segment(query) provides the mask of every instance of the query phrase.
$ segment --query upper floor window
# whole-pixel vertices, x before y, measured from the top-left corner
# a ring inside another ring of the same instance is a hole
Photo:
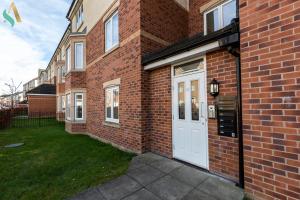
[[[105,97],[106,121],[110,122],[119,123],[119,86],[114,86],[116,87],[111,87],[106,89],[105,92]]]
[[[206,34],[208,34],[223,28],[230,24],[232,19],[236,18],[236,0],[230,0],[216,7],[211,10],[204,13],[205,35]]]
[[[83,43],[81,42],[79,43],[75,43],[75,69],[82,69],[83,67]]]
[[[69,46],[66,51],[66,63],[67,71],[68,73],[71,69],[71,51]]]
[[[108,51],[119,44],[119,21],[118,12],[116,12],[106,21],[105,26],[105,51]]]
[[[81,25],[82,24],[84,19],[83,14],[83,5],[81,5],[76,15],[76,28],[78,29]]]

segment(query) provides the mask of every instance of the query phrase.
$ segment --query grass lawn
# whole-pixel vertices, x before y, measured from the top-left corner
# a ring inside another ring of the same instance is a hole
[[[124,174],[127,169],[130,161],[134,155],[117,150],[111,146],[92,139],[87,136],[77,135],[71,135],[65,132],[62,124],[40,128],[13,128],[4,130],[0,130],[0,200],[24,200],[47,199],[55,200],[68,198],[89,187],[97,185]],[[24,146],[12,149],[3,148],[5,145],[13,143],[25,143]]]

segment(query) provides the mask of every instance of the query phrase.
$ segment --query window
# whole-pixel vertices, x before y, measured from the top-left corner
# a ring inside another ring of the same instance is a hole
[[[66,119],[69,120],[71,119],[71,114],[70,113],[71,109],[70,105],[71,107],[71,96],[72,95],[68,94],[66,96]]]
[[[65,112],[66,106],[66,98],[65,100],[66,97],[65,96],[61,96],[61,104],[62,112]]]
[[[205,13],[204,14],[205,34],[208,34],[223,28],[229,25],[230,24],[232,19],[236,18],[236,0],[230,0],[226,2]]]
[[[119,33],[118,12],[115,12],[112,17],[107,20],[105,24],[105,51],[107,51],[111,49],[119,44]]]
[[[78,11],[76,15],[76,28],[78,29],[81,25],[83,22],[83,18],[84,20],[83,15],[83,6],[82,4]]]
[[[68,73],[71,69],[71,54],[70,47],[68,47],[66,51],[66,61],[67,71]]]
[[[83,67],[83,43],[75,43],[75,69],[82,69]]]
[[[75,120],[83,120],[83,94],[81,93],[75,93]]]
[[[119,88],[118,86],[116,87],[107,88],[105,92],[105,103],[106,117],[106,121],[110,122],[119,123]]]

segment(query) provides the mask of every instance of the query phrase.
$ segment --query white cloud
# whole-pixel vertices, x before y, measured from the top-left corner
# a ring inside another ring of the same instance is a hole
[[[49,0],[45,1],[27,0],[15,0],[15,2],[22,18],[22,24],[17,24],[12,29],[8,24],[0,23],[0,94],[4,88],[5,89],[4,83],[9,81],[12,77],[17,82],[26,82],[37,76],[37,72],[39,68],[46,68],[49,61],[68,23],[65,17],[70,4],[70,0]],[[4,1],[0,1],[0,13],[8,7],[10,0],[6,0]],[[0,21],[2,21],[2,16],[0,16]]]

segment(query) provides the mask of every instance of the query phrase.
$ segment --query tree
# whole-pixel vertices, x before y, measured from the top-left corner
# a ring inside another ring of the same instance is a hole
[[[21,82],[16,86],[14,81],[15,80],[11,79],[11,83],[9,84],[10,83],[5,83],[5,86],[9,87],[8,88],[8,92],[10,96],[11,100],[11,108],[14,108],[14,105],[17,98],[16,98],[18,94],[19,93],[17,93],[20,86],[21,86],[22,82]]]

